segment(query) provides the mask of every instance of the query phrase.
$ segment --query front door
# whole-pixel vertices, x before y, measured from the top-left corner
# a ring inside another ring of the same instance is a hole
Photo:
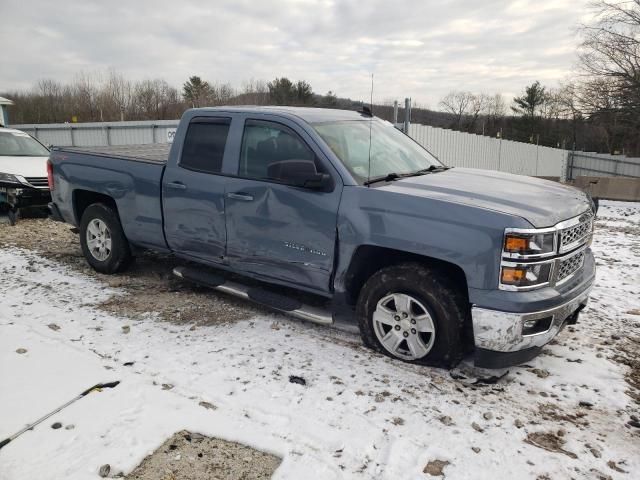
[[[237,176],[227,178],[226,196],[227,255],[230,263],[238,269],[274,279],[317,290],[326,291],[330,290],[330,279],[333,266],[337,216],[342,184],[335,183],[330,191],[321,191],[288,185],[270,177],[270,164],[288,160],[314,160],[318,173],[329,173],[329,168],[321,162],[316,154],[293,128],[274,121],[256,120],[246,120],[242,140]]]
[[[163,207],[166,238],[169,246],[173,251],[206,260],[219,262],[223,259],[226,244],[225,209],[225,177],[220,175],[231,121],[231,118],[207,117],[195,117],[189,124],[180,158],[177,166],[168,166],[163,177]]]

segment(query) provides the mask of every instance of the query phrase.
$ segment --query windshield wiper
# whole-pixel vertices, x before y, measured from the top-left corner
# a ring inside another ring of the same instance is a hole
[[[368,186],[374,183],[381,182],[383,181],[388,182],[402,178],[418,176],[423,175],[430,173],[444,171],[450,169],[451,167],[440,165],[431,165],[429,167],[412,172],[399,174],[394,172],[392,172],[382,176],[375,177],[364,182],[364,185]]]
[[[389,182],[397,179],[402,177],[403,176],[399,174],[394,172],[392,172],[385,175],[377,177],[372,178],[364,182],[364,185],[368,186],[374,183],[385,181],[385,182]]]
[[[417,171],[404,174],[402,174],[402,177],[407,177],[418,176],[426,174],[435,172],[444,171],[452,167],[450,167],[445,166],[441,165],[432,165],[424,169],[417,170]]]

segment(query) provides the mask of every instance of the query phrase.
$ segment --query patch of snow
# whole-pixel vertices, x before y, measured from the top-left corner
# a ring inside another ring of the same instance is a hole
[[[120,386],[88,395],[6,446],[0,453],[0,479],[34,478],[97,479],[99,466],[109,462],[113,472],[128,472],[172,434],[183,429],[249,445],[284,458],[273,478],[426,479],[422,468],[433,459],[451,462],[443,469],[447,479],[533,478],[546,474],[555,479],[592,478],[594,469],[616,478],[631,478],[606,466],[610,459],[629,472],[640,471],[636,437],[624,425],[632,408],[624,379],[626,368],[608,359],[615,349],[604,341],[625,328],[638,330],[639,317],[625,313],[640,306],[640,268],[637,264],[638,239],[627,233],[598,228],[593,249],[602,263],[592,301],[573,332],[566,330],[529,365],[515,368],[496,386],[471,387],[451,378],[446,371],[397,362],[363,348],[356,336],[271,315],[231,324],[194,328],[149,320],[139,321],[107,315],[95,305],[122,292],[29,252],[15,249],[0,249],[0,435],[2,439],[96,383],[120,379]],[[554,432],[564,429],[565,449],[578,455],[576,459],[523,442],[530,432]],[[600,215],[632,223],[619,205],[601,202]],[[290,374],[304,377],[307,386],[289,383]],[[49,428],[55,421],[76,426],[71,430]],[[217,406],[216,410],[201,407],[202,400]],[[449,416],[454,424],[447,426],[439,418]],[[578,402],[589,402],[593,407],[581,408]],[[61,328],[56,331],[47,326],[53,322]],[[14,351],[21,347],[28,350],[22,355]],[[586,444],[600,452],[597,458]]]

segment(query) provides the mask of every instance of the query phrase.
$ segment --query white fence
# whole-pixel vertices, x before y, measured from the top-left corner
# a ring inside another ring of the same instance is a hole
[[[35,124],[13,125],[11,127],[27,132],[46,145],[63,146],[95,146],[130,145],[156,143],[169,143],[169,138],[178,126],[179,120],[158,120],[154,121],[95,122],[91,123],[65,124]]]
[[[521,175],[563,177],[566,170],[567,152],[564,150],[505,140],[416,124],[410,124],[409,135],[439,158],[445,165],[505,171]],[[34,136],[46,145],[67,146],[99,146],[162,143],[167,143],[178,124],[177,120],[157,121],[107,122],[100,123],[21,125],[13,126]]]
[[[568,151],[559,149],[471,134],[451,130],[416,124],[411,124],[409,128],[409,135],[439,158],[446,165],[453,166],[496,170],[523,175],[536,176],[563,177],[566,167]]]
[[[619,176],[635,178],[640,178],[640,158],[636,157],[627,157],[623,155],[616,155],[600,154],[589,152],[570,152],[568,161],[567,174],[567,179],[571,180],[580,176],[603,177],[615,177]]]

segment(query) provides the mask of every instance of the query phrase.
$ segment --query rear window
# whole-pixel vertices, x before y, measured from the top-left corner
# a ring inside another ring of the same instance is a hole
[[[230,126],[230,119],[226,118],[203,118],[201,119],[194,119],[189,125],[184,144],[180,164],[181,167],[207,173],[218,173],[221,171],[224,152]]]

